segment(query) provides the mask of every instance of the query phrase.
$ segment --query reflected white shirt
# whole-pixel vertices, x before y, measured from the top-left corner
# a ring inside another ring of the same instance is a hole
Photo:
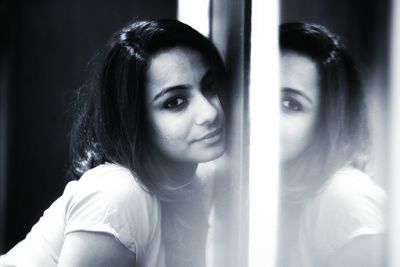
[[[323,190],[318,193],[315,197],[305,204],[300,214],[297,248],[295,245],[291,266],[304,267],[324,266],[328,257],[341,248],[354,238],[364,235],[380,234],[384,232],[384,208],[386,196],[384,191],[372,181],[370,177],[364,173],[354,168],[346,167],[336,172]]]

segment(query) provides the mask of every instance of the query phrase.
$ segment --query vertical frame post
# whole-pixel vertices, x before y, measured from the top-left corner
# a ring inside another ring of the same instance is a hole
[[[249,197],[250,201],[249,218],[249,267],[266,266],[276,266],[279,195],[279,109],[279,57],[278,34],[278,1],[252,0],[251,58],[250,85],[250,156],[249,165],[250,169],[249,184]]]

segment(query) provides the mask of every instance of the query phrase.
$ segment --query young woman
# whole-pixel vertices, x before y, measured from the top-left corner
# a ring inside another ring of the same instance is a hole
[[[198,171],[199,163],[212,161],[224,154],[225,140],[225,123],[222,105],[224,93],[224,65],[218,52],[211,42],[189,26],[174,20],[135,21],[115,34],[94,65],[96,70],[86,84],[80,89],[77,100],[77,116],[71,134],[71,147],[72,163],[70,175],[76,179],[68,183],[62,196],[52,204],[26,238],[0,259],[0,264],[24,266],[204,266],[209,214],[211,205],[213,184],[212,171],[208,168]]]
[[[282,222],[279,266],[342,266],[379,266],[381,247],[379,242],[383,232],[383,213],[385,194],[370,178],[364,171],[367,162],[368,146],[368,135],[364,99],[358,72],[355,68],[350,57],[337,38],[322,26],[300,23],[290,23],[280,26],[281,72],[281,156],[283,185],[282,196]]]

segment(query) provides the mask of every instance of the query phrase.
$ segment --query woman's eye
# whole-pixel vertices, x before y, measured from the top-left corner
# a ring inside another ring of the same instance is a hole
[[[174,98],[167,100],[164,104],[164,108],[169,109],[177,109],[182,108],[184,107],[186,103],[186,99],[183,97],[174,97]]]
[[[293,112],[299,112],[303,111],[303,107],[298,101],[291,99],[283,99],[282,102],[282,106],[285,110]]]

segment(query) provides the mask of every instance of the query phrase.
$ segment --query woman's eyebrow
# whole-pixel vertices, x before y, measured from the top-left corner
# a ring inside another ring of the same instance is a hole
[[[282,90],[283,93],[291,93],[299,95],[306,99],[310,104],[313,104],[313,101],[303,92],[299,90],[287,87],[284,87]]]
[[[169,92],[177,90],[184,90],[189,88],[189,86],[187,85],[181,84],[183,85],[178,85],[165,88],[159,92],[159,93],[155,95],[152,101],[154,102],[155,101],[162,96]]]
[[[176,90],[184,90],[189,88],[191,86],[183,84],[182,85],[178,85],[165,88],[155,95],[152,101],[154,102],[155,101],[162,96],[169,92]],[[213,73],[210,68],[205,73],[201,79],[200,84],[207,84],[208,82],[214,78],[213,75]]]

